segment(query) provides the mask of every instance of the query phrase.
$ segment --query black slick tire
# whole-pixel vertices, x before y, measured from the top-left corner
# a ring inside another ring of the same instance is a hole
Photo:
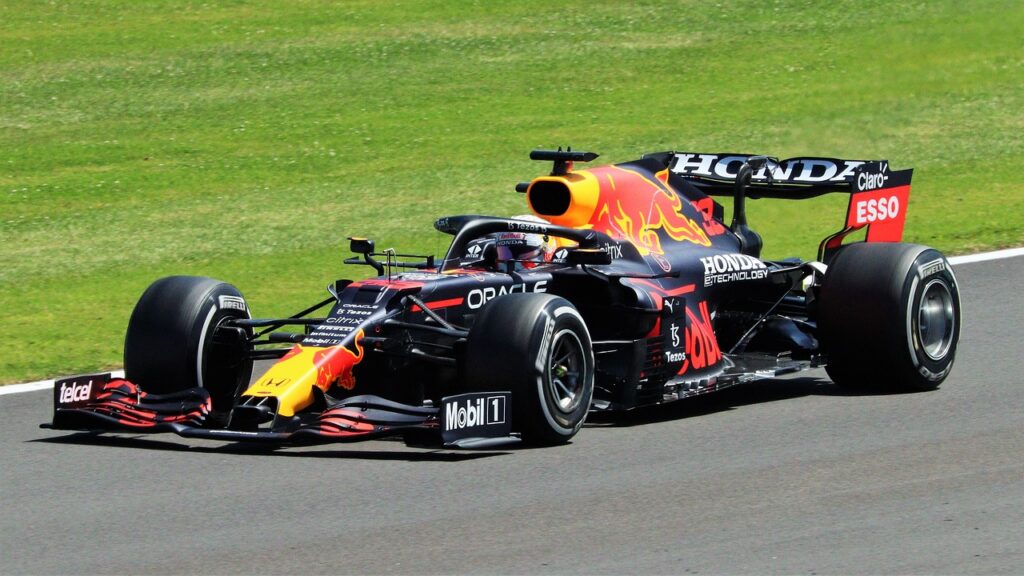
[[[495,299],[482,308],[470,331],[467,341],[464,374],[470,391],[507,390],[512,393],[512,413],[513,429],[520,432],[524,442],[536,445],[560,444],[569,441],[580,429],[589,410],[594,388],[594,360],[591,341],[586,325],[574,306],[565,299],[550,294],[508,294]]]
[[[225,331],[215,334],[228,318],[250,318],[248,307],[241,294],[234,286],[211,278],[187,276],[173,276],[157,280],[144,292],[133,311],[125,337],[124,358],[126,379],[135,383],[147,392],[162,394],[198,387],[206,388],[210,394],[214,410],[229,411],[240,388],[249,382],[253,362],[247,355],[243,337],[225,338]]]
[[[948,376],[955,358],[961,325],[960,301],[957,283],[950,264],[940,252],[925,246],[899,243],[859,243],[843,247],[829,266],[820,291],[818,324],[822,347],[827,355],[827,373],[837,385],[853,389],[887,391],[917,391],[934,389]]]

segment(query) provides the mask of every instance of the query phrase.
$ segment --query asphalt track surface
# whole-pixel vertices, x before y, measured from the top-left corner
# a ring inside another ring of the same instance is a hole
[[[94,437],[37,428],[50,417],[50,393],[37,392],[0,396],[2,518],[0,524],[0,573],[584,573],[1021,574],[1024,570],[1024,403],[1019,365],[1024,324],[1024,257],[957,266],[965,320],[956,367],[938,392],[899,395],[852,395],[835,388],[819,370],[794,378],[749,384],[706,397],[635,413],[622,422],[591,421],[570,445],[556,448],[461,452],[408,448],[396,440],[266,451],[241,445],[158,436]]]

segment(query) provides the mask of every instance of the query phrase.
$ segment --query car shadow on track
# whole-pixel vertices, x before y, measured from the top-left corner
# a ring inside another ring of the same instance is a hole
[[[533,446],[518,444],[502,446],[500,450],[489,449],[456,451],[434,447],[403,444],[399,438],[372,440],[395,446],[390,450],[321,449],[308,445],[275,445],[238,442],[217,446],[184,444],[182,439],[169,435],[162,436],[179,441],[159,440],[155,436],[81,432],[76,432],[61,436],[35,439],[27,441],[58,444],[70,444],[200,453],[228,454],[242,456],[270,456],[304,458],[348,458],[369,460],[459,462],[512,454],[520,451],[541,448],[549,451],[560,446]],[[735,386],[709,394],[666,404],[615,412],[590,412],[583,428],[629,427],[694,417],[731,410],[745,406],[809,396],[861,396],[890,394],[885,392],[858,391],[840,388],[824,377],[805,376],[796,378],[765,380]]]
[[[507,451],[456,451],[406,447],[398,441],[394,443],[397,450],[364,450],[320,449],[310,450],[308,446],[273,446],[242,443],[232,443],[219,446],[198,446],[140,436],[110,435],[105,433],[77,432],[62,436],[35,439],[28,442],[98,446],[197,453],[228,454],[239,456],[260,456],[306,458],[347,458],[368,460],[457,462],[506,455]],[[377,442],[393,442],[388,440],[377,440]]]
[[[661,422],[699,416],[731,410],[744,406],[791,399],[807,396],[854,396],[875,395],[879,393],[856,391],[840,388],[826,378],[806,376],[798,378],[763,380],[735,386],[719,391],[666,404],[644,407],[628,411],[591,412],[584,427],[627,427]]]

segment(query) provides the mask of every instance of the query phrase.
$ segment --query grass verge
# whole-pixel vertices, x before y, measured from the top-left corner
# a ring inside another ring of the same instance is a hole
[[[916,168],[905,239],[960,253],[1024,244],[1024,142],[1024,59],[1019,40],[1024,8],[1018,1],[940,2],[900,5],[884,2],[634,2],[564,2],[557,9],[540,2],[180,2],[176,1],[47,3],[11,0],[0,5],[0,242],[0,314],[10,340],[0,361],[0,383],[118,365],[126,318],[143,288],[160,275],[180,273],[216,276],[237,284],[260,315],[293,312],[314,299],[331,279],[364,271],[341,269],[345,235],[372,235],[381,247],[436,253],[444,248],[429,224],[440,215],[459,213],[523,213],[522,199],[511,186],[543,170],[525,158],[529,149],[566,144],[597,151],[612,163],[662,149],[890,159],[895,168]],[[750,221],[766,238],[766,256],[808,256],[844,216],[841,198],[801,202],[751,202]]]

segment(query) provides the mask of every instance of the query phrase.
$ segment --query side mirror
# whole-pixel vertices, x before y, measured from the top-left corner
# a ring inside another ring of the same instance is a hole
[[[365,255],[373,252],[375,248],[375,244],[373,240],[367,238],[349,237],[350,243],[350,251],[357,254],[361,254]]]
[[[566,257],[566,263],[570,265],[609,265],[612,261],[611,254],[606,250],[599,248],[576,248],[569,251]]]
[[[479,239],[470,242],[467,246],[465,254],[460,259],[460,266],[483,266],[488,268],[492,268],[496,265],[498,257],[497,245],[495,240],[491,239]]]

